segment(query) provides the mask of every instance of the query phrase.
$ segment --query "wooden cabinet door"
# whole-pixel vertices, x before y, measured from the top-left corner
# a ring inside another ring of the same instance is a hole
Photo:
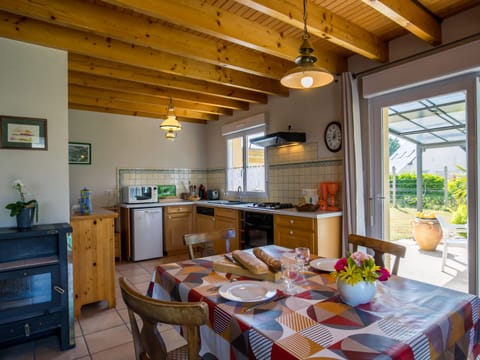
[[[88,218],[90,219],[72,221],[71,224],[73,231],[73,249],[72,254],[74,289],[74,316],[79,317],[81,306],[90,303],[105,300],[109,301],[109,307],[115,307],[115,288],[114,249],[114,225],[113,218]]]
[[[165,241],[166,249],[168,255],[183,253],[187,253],[186,247],[184,241],[184,235],[193,232],[192,212],[178,212],[180,213],[167,214],[165,228],[166,237]]]
[[[198,214],[196,214],[196,223],[195,232],[199,233],[204,232],[210,232],[214,230],[215,230],[215,217],[206,215]]]
[[[217,208],[215,214],[215,229],[218,230],[230,229],[234,229],[236,237],[230,240],[230,251],[239,249],[239,225],[238,210],[233,209],[229,209]],[[215,250],[217,254],[221,254],[226,252],[226,247],[222,244],[216,244]]]

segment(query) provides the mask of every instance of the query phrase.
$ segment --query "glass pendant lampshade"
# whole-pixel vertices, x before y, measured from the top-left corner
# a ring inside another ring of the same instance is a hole
[[[314,51],[309,41],[309,35],[307,31],[307,23],[306,0],[304,0],[304,26],[303,41],[299,50],[300,55],[295,60],[297,66],[286,73],[280,81],[283,86],[294,89],[304,89],[320,87],[327,85],[333,81],[334,79],[333,75],[323,68],[315,66],[317,59],[312,53]]]
[[[173,129],[169,129],[165,134],[165,138],[172,141],[176,138],[176,133]]]
[[[181,130],[181,125],[176,118],[176,116],[174,112],[174,109],[172,99],[170,99],[169,110],[168,108],[167,118],[161,123],[160,128],[163,130],[167,131],[167,135],[169,131],[173,131],[172,132]],[[170,137],[165,136],[168,138]]]

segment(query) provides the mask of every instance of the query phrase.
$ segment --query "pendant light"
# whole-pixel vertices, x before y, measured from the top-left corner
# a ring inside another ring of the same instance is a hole
[[[174,108],[172,98],[170,98],[169,108],[168,109],[167,118],[161,123],[160,128],[165,131],[166,131],[165,136],[167,139],[172,140],[176,137],[176,131],[180,131],[181,129],[181,125],[176,118],[176,116],[174,112]]]
[[[283,86],[294,89],[304,89],[320,87],[327,85],[334,80],[334,76],[325,69],[315,66],[314,64],[318,59],[312,54],[314,50],[310,44],[309,39],[310,37],[307,30],[307,0],[303,0],[304,14],[303,18],[304,22],[303,41],[299,50],[300,55],[295,59],[296,67],[287,72],[280,81]]]

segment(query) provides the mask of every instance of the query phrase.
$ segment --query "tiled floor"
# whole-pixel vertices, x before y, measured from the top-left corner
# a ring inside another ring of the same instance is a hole
[[[116,262],[116,307],[109,310],[106,302],[101,302],[84,306],[80,317],[75,322],[76,346],[72,349],[60,352],[58,336],[51,336],[0,350],[0,360],[72,360],[76,359],[83,360],[131,360],[135,358],[134,351],[127,310],[122,300],[117,278],[124,275],[142,293],[146,292],[152,272],[156,264],[175,261],[188,258],[185,256],[178,257],[171,257],[134,263],[124,262]]]
[[[107,309],[107,305],[103,302],[84,306],[80,318],[75,323],[76,347],[70,350],[60,352],[57,337],[53,336],[0,350],[0,359],[17,360],[71,360],[76,359],[89,360],[130,360],[134,359],[134,352],[128,316],[125,305],[121,298],[118,282],[116,282],[116,297],[117,303],[115,309]],[[448,287],[466,292],[467,275],[465,250],[455,248],[449,256],[446,272],[441,272],[440,268],[442,251],[442,244],[434,251],[425,251],[419,250],[415,242],[409,238],[400,242],[408,248],[406,258],[401,260],[399,275],[442,286]],[[145,293],[147,289],[153,269],[157,264],[185,259],[187,255],[179,257],[172,257],[133,263],[125,262],[116,264],[116,276],[126,276],[140,292]]]

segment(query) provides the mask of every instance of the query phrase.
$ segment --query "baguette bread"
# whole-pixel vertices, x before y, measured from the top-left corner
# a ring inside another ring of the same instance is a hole
[[[281,264],[280,260],[277,259],[265,252],[263,249],[259,248],[254,248],[253,251],[254,255],[259,259],[265,263],[273,272],[277,272],[281,271]]]
[[[262,261],[258,259],[254,256],[246,252],[239,250],[234,250],[232,253],[233,258],[245,267],[249,271],[254,274],[265,274],[269,272],[268,266]]]

